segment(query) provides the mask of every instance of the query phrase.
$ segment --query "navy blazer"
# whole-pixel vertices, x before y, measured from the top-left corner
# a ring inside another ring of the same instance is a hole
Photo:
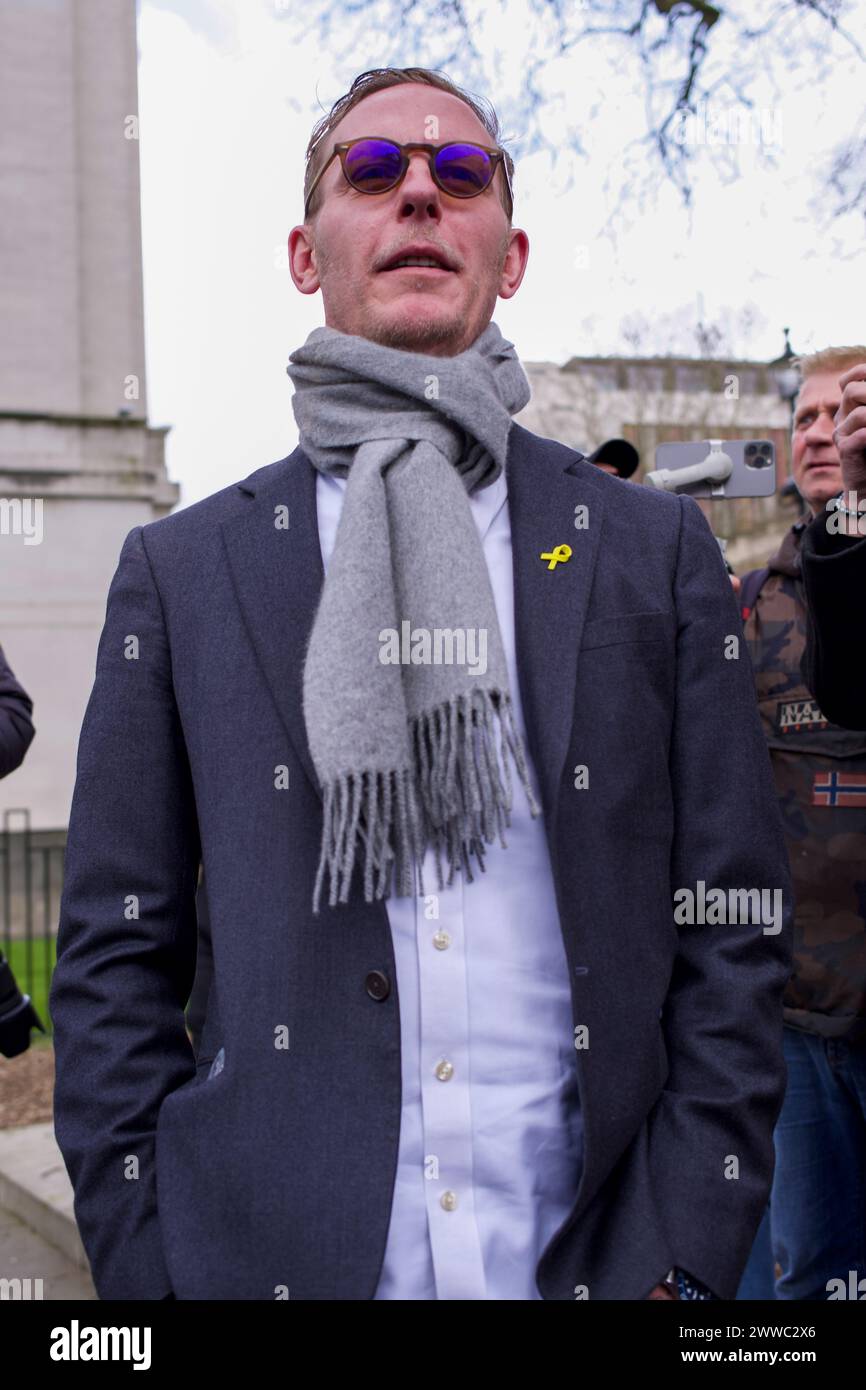
[[[191,507],[129,532],[110,588],[92,692],[82,726],[51,1000],[56,1052],[55,1132],[75,1190],[75,1211],[100,1298],[370,1300],[376,1291],[386,1245],[401,1123],[400,1025],[394,954],[385,903],[365,904],[357,877],[349,904],[311,914],[323,806],[302,722],[302,661],[323,578],[313,466],[300,449]],[[717,544],[696,502],[609,477],[571,449],[512,425],[507,462],[520,685],[530,750],[539,776],[576,1024],[588,1027],[589,1047],[577,1051],[586,1154],[576,1205],[539,1260],[536,1283],[544,1299],[641,1299],[677,1264],[724,1298],[733,1298],[768,1197],[774,1162],[773,1129],[784,1095],[781,994],[791,970],[792,902],[786,851],[747,649],[726,660],[725,640],[742,632],[738,610]],[[775,935],[757,925],[675,926],[672,893],[702,881],[713,887],[782,889],[785,924]],[[196,959],[196,887],[200,856],[206,873],[214,978],[197,1062],[183,1024]],[[550,571],[540,554],[566,542],[573,556]],[[373,971],[387,976],[391,991],[366,986]],[[589,768],[589,788],[577,789],[576,767]]]

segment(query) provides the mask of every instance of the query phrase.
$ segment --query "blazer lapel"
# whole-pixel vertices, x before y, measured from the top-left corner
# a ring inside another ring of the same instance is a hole
[[[251,498],[244,512],[221,525],[236,593],[252,643],[281,719],[316,792],[322,794],[309,749],[303,716],[302,679],[305,653],[324,578],[318,531],[315,470],[299,446],[290,456],[253,474],[237,486]],[[288,526],[276,524],[287,516]]]
[[[555,816],[564,760],[575,714],[574,701],[578,655],[597,556],[604,509],[604,488],[583,455],[553,441],[539,438],[514,422],[511,428],[506,468],[511,522],[515,601],[515,637],[520,689],[529,745],[540,781],[543,809],[550,829]],[[541,554],[554,552],[562,544],[571,548],[571,557],[551,568]],[[585,514],[575,512],[578,505],[586,508]]]

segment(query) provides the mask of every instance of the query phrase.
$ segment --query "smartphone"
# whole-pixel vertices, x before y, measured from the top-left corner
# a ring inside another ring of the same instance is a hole
[[[775,447],[772,441],[763,439],[720,440],[721,449],[731,461],[733,467],[728,477],[722,482],[707,480],[685,482],[678,487],[675,478],[666,482],[647,473],[645,480],[669,490],[680,491],[696,498],[716,498],[756,497],[773,495],[776,487]],[[692,442],[673,442],[659,445],[655,452],[656,473],[664,470],[674,473],[699,464],[709,456],[712,446],[709,440]]]

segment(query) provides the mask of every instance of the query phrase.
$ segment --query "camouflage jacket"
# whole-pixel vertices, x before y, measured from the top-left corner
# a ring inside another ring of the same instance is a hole
[[[786,1024],[825,1037],[866,1038],[866,731],[848,731],[826,720],[801,678],[800,663],[806,640],[805,592],[800,569],[800,546],[806,522],[798,522],[788,531],[777,553],[768,561],[769,573],[750,611],[744,610],[744,631],[755,670],[759,708],[773,767],[795,891],[794,970],[783,997]]]

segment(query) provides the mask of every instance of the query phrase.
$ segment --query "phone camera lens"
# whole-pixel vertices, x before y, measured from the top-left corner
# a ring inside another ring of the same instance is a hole
[[[773,462],[772,455],[773,451],[771,443],[767,441],[753,441],[746,444],[744,451],[746,466],[751,468],[760,469],[771,467]]]

